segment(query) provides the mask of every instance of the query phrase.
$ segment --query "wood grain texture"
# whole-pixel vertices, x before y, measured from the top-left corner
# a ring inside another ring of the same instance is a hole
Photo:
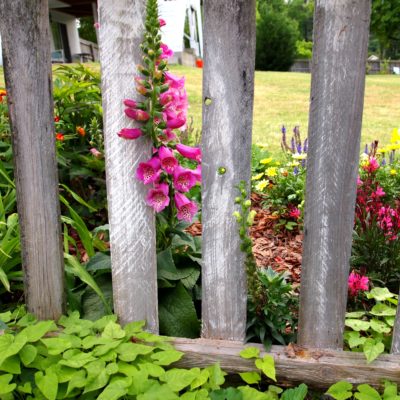
[[[203,178],[203,233],[202,306],[202,336],[208,338],[240,340],[244,339],[246,319],[246,280],[243,261],[244,257],[239,248],[240,242],[237,223],[232,215],[235,209],[234,200],[238,193],[234,187],[242,180],[249,182],[250,178],[251,139],[254,85],[255,33],[255,0],[221,0],[217,1],[208,1],[204,3],[204,28],[203,125],[202,138],[203,160],[202,164]],[[221,167],[225,169],[225,173],[221,174],[217,171]]]
[[[400,384],[400,356],[392,355],[382,355],[370,364],[366,363],[365,356],[361,353],[348,352],[331,350],[308,349],[297,346],[273,346],[269,354],[274,357],[278,383],[282,384],[287,383],[305,383],[310,386],[325,389],[342,379],[354,384],[368,383],[377,386],[382,385],[384,378]],[[236,373],[257,370],[254,366],[254,360],[245,360],[238,355],[244,347],[251,346],[260,348],[262,358],[264,354],[262,345],[256,344],[250,344],[244,345],[240,342],[202,339],[179,339],[174,339],[174,345],[176,349],[185,353],[182,359],[174,365],[181,367],[189,368],[196,367],[205,367],[218,362],[223,370],[229,373]]]
[[[392,340],[391,349],[391,353],[394,354],[400,354],[400,305],[398,305],[396,315],[393,333]]]
[[[363,105],[370,10],[371,5],[369,0],[317,0],[315,5],[314,26],[314,44],[312,70],[311,100],[308,135],[310,144],[308,153],[303,256],[298,343],[303,345],[325,348],[341,348],[347,296],[347,284],[354,218],[357,173],[359,157],[361,124]]]
[[[120,138],[116,135],[122,128],[132,126],[132,122],[124,115],[123,98],[139,98],[135,91],[134,77],[136,73],[136,66],[141,60],[140,43],[142,39],[144,21],[145,1],[117,0],[119,1],[99,0],[100,40],[100,57],[102,76],[102,86],[106,163],[107,189],[111,246],[112,273],[114,297],[114,309],[123,324],[135,320],[147,319],[147,329],[153,332],[158,332],[157,278],[154,213],[145,203],[145,198],[148,188],[135,178],[135,172],[139,162],[143,162],[151,157],[151,143],[143,138],[133,141],[128,141]]]
[[[50,50],[49,14],[47,0],[2,0],[0,4],[0,29],[2,37],[6,85],[8,93],[8,100],[14,158],[18,213],[20,222],[22,253],[25,289],[25,299],[29,311],[41,319],[58,319],[64,310],[64,271],[61,238],[61,229],[54,127]]]

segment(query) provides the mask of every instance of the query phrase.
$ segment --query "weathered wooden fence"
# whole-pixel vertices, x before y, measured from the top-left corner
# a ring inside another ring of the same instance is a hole
[[[315,0],[315,29],[309,136],[310,142],[307,181],[299,336],[299,346],[272,348],[279,379],[305,382],[324,387],[340,379],[378,384],[383,376],[400,384],[400,357],[394,354],[382,356],[370,366],[366,364],[362,355],[341,351],[344,322],[354,208],[365,77],[365,63],[371,0]],[[181,365],[191,366],[208,364],[217,361],[230,373],[252,369],[251,363],[238,357],[245,334],[246,308],[246,283],[236,224],[232,216],[234,209],[235,185],[242,179],[249,180],[254,75],[255,21],[255,0],[204,1],[205,34],[203,96],[203,271],[202,339],[176,339],[175,345],[186,353]],[[56,191],[57,187],[51,105],[50,60],[47,0],[3,0],[0,4],[0,26],[3,39],[10,114],[13,131],[19,209],[21,217],[25,277],[28,308],[43,318],[56,318],[63,310],[63,279],[60,244],[60,228]],[[144,203],[144,187],[133,178],[135,167],[151,153],[151,144],[145,140],[126,143],[115,134],[129,122],[124,117],[122,99],[132,96],[135,67],[141,57],[139,46],[143,29],[145,0],[99,0],[100,35],[108,197],[111,237],[114,307],[122,322],[146,318],[149,331],[158,331],[156,258],[154,215]],[[400,350],[400,319],[397,315],[392,354]]]

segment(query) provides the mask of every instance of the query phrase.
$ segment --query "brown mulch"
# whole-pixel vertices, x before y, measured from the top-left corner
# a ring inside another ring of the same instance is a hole
[[[258,266],[263,267],[271,266],[276,272],[286,272],[289,279],[295,287],[299,286],[300,282],[301,265],[302,257],[302,247],[303,235],[297,231],[289,231],[276,228],[277,217],[261,207],[261,197],[254,193],[251,195],[252,207],[257,213],[252,227],[250,233],[253,243],[253,252]],[[186,230],[190,233],[195,236],[201,235],[201,223],[195,223]]]

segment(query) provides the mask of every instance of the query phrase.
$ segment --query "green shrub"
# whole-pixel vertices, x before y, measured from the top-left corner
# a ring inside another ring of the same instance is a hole
[[[296,55],[296,41],[299,36],[297,22],[291,19],[284,13],[279,12],[267,7],[264,7],[259,10],[259,17],[257,22],[256,61],[256,69],[261,70],[287,71],[293,63]]]
[[[302,40],[298,40],[297,42],[296,40],[296,58],[306,59],[310,59],[312,58],[312,54],[313,42],[309,41]]]

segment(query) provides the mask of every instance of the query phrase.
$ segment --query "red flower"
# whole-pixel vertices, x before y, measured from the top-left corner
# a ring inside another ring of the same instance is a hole
[[[61,133],[56,133],[56,140],[60,141],[64,141],[64,135]]]

